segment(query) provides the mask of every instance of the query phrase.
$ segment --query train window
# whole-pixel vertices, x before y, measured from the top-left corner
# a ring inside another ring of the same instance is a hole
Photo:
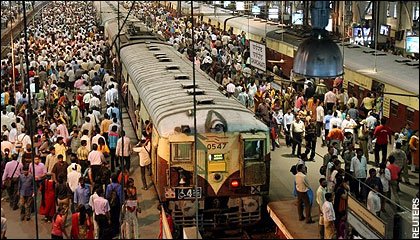
[[[391,101],[390,112],[392,116],[397,116],[398,112],[398,103],[397,103],[393,101]]]
[[[177,161],[188,162],[192,160],[192,148],[193,144],[191,143],[173,143],[172,146],[172,161]]]
[[[244,159],[247,160],[262,160],[264,145],[264,140],[258,140],[252,139],[254,140],[245,140],[244,143]]]
[[[412,126],[414,122],[414,110],[409,108],[406,109],[407,122],[411,124]]]

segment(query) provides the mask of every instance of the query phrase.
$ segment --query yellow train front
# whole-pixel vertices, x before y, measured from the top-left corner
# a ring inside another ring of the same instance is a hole
[[[167,201],[172,212],[174,223],[186,226],[195,225],[195,219],[196,215],[194,203],[196,196],[199,200],[199,218],[201,227],[222,228],[229,228],[253,224],[260,220],[263,203],[263,196],[268,195],[270,158],[267,152],[267,135],[263,132],[248,133],[232,132],[225,133],[210,133],[198,134],[197,156],[198,192],[195,188],[194,167],[194,137],[190,134],[179,134],[153,141],[153,145],[157,144],[157,160],[153,166],[157,174],[154,177],[158,193],[162,200]]]

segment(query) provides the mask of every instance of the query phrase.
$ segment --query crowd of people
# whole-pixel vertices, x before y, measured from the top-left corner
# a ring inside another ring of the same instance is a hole
[[[148,4],[138,3],[136,7],[136,15],[176,49],[190,59],[197,67],[206,72],[220,84],[228,97],[234,97],[245,106],[253,110],[260,119],[270,128],[272,151],[280,147],[280,139],[284,138],[286,147],[291,149],[291,154],[299,158],[299,164],[292,167],[295,175],[295,190],[298,201],[298,210],[299,220],[314,223],[311,217],[310,210],[314,198],[319,207],[321,231],[320,238],[349,238],[356,237],[356,233],[348,228],[346,218],[348,196],[352,195],[376,215],[386,211],[385,205],[391,197],[396,204],[400,204],[399,195],[399,184],[402,180],[409,185],[408,171],[411,164],[411,171],[417,171],[419,167],[418,150],[418,130],[412,130],[409,123],[399,132],[394,132],[387,126],[385,118],[380,117],[382,98],[375,93],[370,93],[360,101],[353,93],[348,94],[343,86],[342,78],[327,81],[310,79],[305,81],[303,88],[291,84],[281,85],[279,89],[274,89],[268,79],[263,77],[257,70],[250,66],[249,43],[245,33],[236,35],[229,31],[224,31],[212,25],[199,22],[194,25],[194,40],[195,58],[192,52],[192,24],[189,18],[176,16],[176,12],[163,7],[153,8]],[[323,163],[320,171],[319,188],[313,193],[307,179],[305,161],[315,161],[318,137],[322,139],[322,147],[328,148],[328,152],[323,158]],[[368,168],[369,154],[374,154],[373,167]],[[275,66],[273,72],[281,75],[281,68]],[[394,143],[393,151],[388,154],[388,145]],[[402,211],[401,207],[392,205],[396,211]]]
[[[21,3],[18,4],[17,1],[12,4],[12,1],[2,1],[1,4],[1,29],[7,28],[7,27],[10,23],[12,24],[18,21],[18,18],[22,16],[21,15],[23,11],[23,7]],[[27,13],[28,12],[32,10],[34,6],[35,1],[25,1],[26,5],[25,4]]]
[[[98,31],[95,18],[96,14],[92,2],[57,2],[49,4],[28,28],[29,66],[21,62],[13,64],[11,53],[1,64],[1,118],[2,130],[1,153],[2,203],[8,201],[11,211],[20,210],[20,221],[30,221],[35,208],[46,224],[51,224],[51,238],[101,239],[119,236],[126,238],[140,238],[138,216],[141,211],[136,187],[130,173],[133,152],[139,152],[141,169],[147,170],[150,163],[150,131],[144,131],[143,139],[134,147],[121,125],[122,115],[119,100],[118,84],[114,78],[117,69],[115,59],[110,54],[108,45],[102,33]],[[15,43],[15,59],[25,54],[25,39],[23,34]],[[144,191],[149,188],[145,177],[146,171],[142,171],[143,176],[142,181]],[[2,210],[2,236],[6,234],[6,224],[3,224],[3,208]],[[29,78],[29,87],[25,80],[25,73]],[[66,230],[71,223],[71,231]]]

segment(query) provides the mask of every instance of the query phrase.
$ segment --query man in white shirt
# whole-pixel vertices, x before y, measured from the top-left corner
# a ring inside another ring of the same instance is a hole
[[[102,185],[95,185],[93,190],[93,194],[89,197],[89,205],[91,208],[93,213],[95,212],[94,203],[95,199],[97,199],[99,197],[96,191],[98,188],[102,188]],[[99,230],[97,222],[95,219],[95,214],[93,214],[93,218],[94,232],[94,239],[98,239],[98,232],[99,234],[98,228]]]
[[[296,147],[297,145],[297,156],[300,157],[301,155],[301,148],[303,139],[305,135],[305,125],[303,121],[301,120],[299,116],[294,120],[296,121],[292,122],[290,132],[292,140],[292,155],[296,154],[295,153]]]
[[[235,92],[236,87],[235,86],[231,80],[230,83],[226,86],[226,90],[228,94],[228,97],[234,96],[233,95]]]
[[[108,107],[109,105],[110,107],[111,103],[118,101],[118,91],[114,86],[112,83],[110,86],[109,84],[109,89],[106,91],[105,96],[105,100]]]
[[[292,141],[290,135],[291,124],[293,123],[294,119],[294,115],[291,108],[289,108],[288,110],[287,108],[287,112],[284,116],[283,120],[284,126],[284,130],[286,138],[286,143],[287,147],[290,147],[292,143]]]
[[[324,220],[324,239],[334,239],[335,237],[335,227],[334,222],[336,218],[335,217],[335,213],[334,208],[332,203],[333,201],[333,194],[331,193],[326,193],[325,196],[325,201],[322,207],[322,212]]]
[[[103,239],[107,238],[106,234],[110,224],[111,223],[110,219],[110,206],[108,200],[104,198],[104,192],[102,188],[97,188],[96,192],[98,196],[93,201],[95,219],[97,223],[99,229],[98,234],[98,239]]]
[[[314,222],[311,217],[311,207],[309,197],[307,192],[308,192],[310,187],[309,183],[305,174],[306,173],[306,169],[305,165],[301,164],[300,163],[297,167],[298,172],[295,176],[296,189],[298,200],[298,209],[299,221],[304,221],[306,216],[306,223],[310,224]],[[305,213],[305,218],[303,215],[303,205],[304,203]]]
[[[366,123],[366,127],[367,127],[369,131],[368,140],[368,147],[369,153],[373,153],[373,146],[372,142],[373,138],[373,133],[375,128],[377,124],[377,120],[374,116],[374,114],[372,111],[371,114],[365,119]]]
[[[323,128],[323,122],[325,114],[324,109],[324,102],[320,101],[319,104],[319,106],[317,106],[316,111],[317,130],[317,137],[321,137],[321,132]]]
[[[97,84],[93,86],[92,85],[92,89],[93,93],[97,95],[97,96],[101,96],[102,92],[103,94],[103,88],[99,85]]]
[[[327,192],[326,188],[328,183],[326,179],[324,178],[320,178],[319,181],[320,185],[317,190],[316,193],[316,201],[319,207],[319,215],[320,213],[319,222],[319,227],[320,239],[324,239],[324,220],[322,212],[322,208],[325,201],[325,195]]]
[[[14,123],[11,123],[11,129],[9,133],[9,138],[8,136],[9,141],[13,144],[15,144],[15,143],[17,140],[17,135],[18,135],[16,127],[16,123],[12,122]]]
[[[96,181],[96,177],[99,175],[101,166],[102,164],[105,160],[104,156],[102,152],[98,151],[98,146],[97,144],[93,144],[92,147],[92,151],[89,153],[88,158],[89,163],[90,161],[90,166],[93,180]]]
[[[93,94],[94,95],[90,98],[89,103],[89,108],[91,109],[96,108],[100,108],[101,106],[101,102],[99,98],[98,99],[99,95]]]
[[[378,194],[379,189],[377,185],[376,184],[372,186],[374,190],[371,190],[368,195],[367,200],[367,209],[376,215],[379,216],[379,214],[381,210],[381,199]]]
[[[357,198],[362,202],[363,196],[362,196],[364,185],[359,182],[365,182],[365,180],[367,176],[367,163],[366,158],[363,154],[363,150],[361,148],[357,148],[356,151],[356,156],[352,158],[350,167],[350,171],[353,175],[353,176],[359,180],[360,181],[354,181],[353,186],[350,188]]]

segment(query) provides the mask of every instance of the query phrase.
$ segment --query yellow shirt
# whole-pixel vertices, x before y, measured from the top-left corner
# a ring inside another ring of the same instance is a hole
[[[104,132],[108,132],[109,127],[112,123],[112,120],[108,119],[104,119],[101,123],[100,129],[101,133],[100,131],[101,136]]]
[[[363,104],[366,109],[371,110],[373,108],[373,104],[375,99],[373,98],[365,97],[363,100]]]
[[[62,145],[57,143],[54,145],[56,156],[57,156],[61,154],[63,155],[63,161],[66,161],[66,152],[67,148],[64,144]]]

